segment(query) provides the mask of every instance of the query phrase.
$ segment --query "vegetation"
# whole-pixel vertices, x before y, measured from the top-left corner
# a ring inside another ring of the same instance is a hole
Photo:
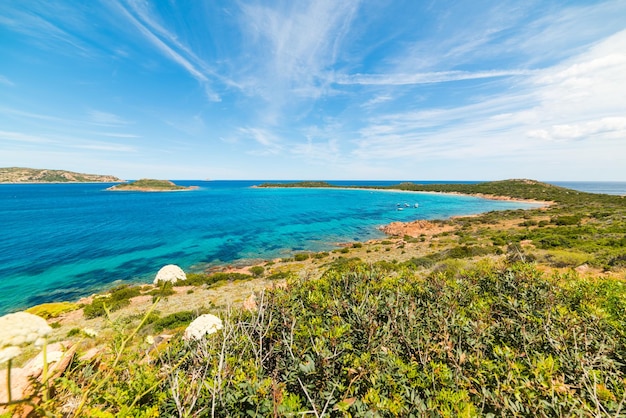
[[[116,177],[107,175],[99,175],[78,173],[64,170],[56,170],[38,169],[15,167],[9,167],[7,168],[0,168],[0,183],[57,183],[80,182],[118,182],[123,181]]]
[[[106,189],[112,191],[177,191],[192,190],[196,187],[179,186],[170,181],[166,180],[145,179],[141,179],[130,183],[122,183]]]
[[[108,294],[101,296],[96,296],[91,303],[83,307],[83,312],[86,318],[93,318],[105,315],[106,311],[114,311],[130,304],[130,299],[141,294],[139,287],[135,286],[121,285],[111,290]]]
[[[264,187],[268,188],[275,187],[279,187],[283,188],[288,187],[303,187],[307,188],[324,187],[324,188],[331,187],[336,187],[327,182],[323,181],[299,181],[301,182],[278,183],[263,183],[257,187]]]
[[[50,319],[55,318],[65,313],[73,311],[80,308],[77,304],[68,302],[58,302],[56,303],[46,303],[34,306],[30,308],[25,311],[26,312],[39,316],[45,319]]]
[[[492,212],[478,216],[441,221],[454,228],[444,233],[393,238],[370,244],[352,245],[334,253],[299,254],[251,274],[282,282],[256,295],[255,307],[213,305],[210,312],[223,318],[224,329],[199,341],[182,339],[183,328],[207,309],[189,308],[162,316],[151,310],[124,328],[114,322],[115,335],[95,360],[74,360],[69,371],[51,382],[53,396],[37,406],[42,416],[204,416],[227,417],[260,416],[377,416],[597,416],[618,417],[626,414],[626,205],[623,197],[582,193],[530,181],[522,180],[472,185],[427,185],[434,191],[450,191],[552,201],[552,206],[535,210]],[[188,274],[186,282],[174,284],[213,287],[221,283],[253,280],[253,276],[236,273]],[[139,290],[116,288],[103,302],[125,301]],[[158,342],[148,334],[164,331],[173,336],[168,342]],[[156,297],[168,295],[165,288],[152,291]],[[403,184],[406,191],[422,185]]]

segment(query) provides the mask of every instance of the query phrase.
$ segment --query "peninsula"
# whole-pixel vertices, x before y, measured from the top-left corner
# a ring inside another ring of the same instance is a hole
[[[106,175],[86,174],[63,170],[40,169],[17,167],[7,167],[5,168],[0,168],[0,183],[88,183],[111,182],[121,182],[124,181],[112,175]]]
[[[165,180],[145,179],[141,179],[130,183],[123,183],[107,188],[108,191],[129,191],[154,192],[187,191],[197,189],[197,186],[191,186],[189,187],[177,185],[171,181]]]

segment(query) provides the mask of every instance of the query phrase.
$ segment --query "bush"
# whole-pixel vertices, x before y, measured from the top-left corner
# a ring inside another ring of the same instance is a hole
[[[264,274],[265,268],[262,266],[253,266],[249,269],[250,271],[254,277],[260,277]]]
[[[581,220],[580,216],[572,216],[569,215],[565,216],[559,216],[555,218],[552,219],[552,223],[553,223],[560,226],[575,225],[579,224]]]
[[[310,257],[309,253],[298,253],[294,255],[294,260],[297,261],[304,261],[310,258]]]
[[[154,331],[158,333],[166,329],[173,329],[181,327],[186,326],[194,320],[198,315],[195,311],[180,311],[155,320],[152,323]]]
[[[112,289],[108,295],[97,297],[96,296],[91,304],[84,306],[83,313],[86,318],[93,318],[104,315],[106,311],[105,306],[110,312],[117,310],[130,304],[130,299],[140,295],[140,288],[136,286],[122,285]]]

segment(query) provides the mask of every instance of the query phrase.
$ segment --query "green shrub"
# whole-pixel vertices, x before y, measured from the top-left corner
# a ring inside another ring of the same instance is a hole
[[[310,258],[310,254],[308,253],[298,253],[294,255],[294,260],[297,261],[304,261]]]
[[[198,316],[197,312],[191,311],[182,311],[173,313],[158,319],[152,321],[152,325],[155,332],[158,333],[166,329],[173,329],[188,325],[190,323]]]
[[[266,277],[269,280],[284,280],[295,277],[295,275],[293,272],[283,271],[279,271],[281,272],[276,272]]]
[[[254,277],[261,277],[264,273],[265,269],[263,266],[257,265],[259,266],[254,266],[250,267],[250,271]]]
[[[141,294],[139,286],[120,285],[120,286],[113,288],[108,295],[97,297],[95,297],[91,304],[84,306],[83,313],[86,318],[93,318],[104,315],[106,311],[105,306],[110,312],[117,310],[130,304],[130,299]]]
[[[416,267],[421,268],[429,268],[435,265],[436,261],[435,261],[430,257],[420,257],[416,258],[411,258],[408,262],[407,260],[406,264]]]
[[[553,223],[560,226],[575,225],[579,224],[581,220],[580,216],[569,215],[565,215],[563,216],[559,216],[552,219],[552,223]]]

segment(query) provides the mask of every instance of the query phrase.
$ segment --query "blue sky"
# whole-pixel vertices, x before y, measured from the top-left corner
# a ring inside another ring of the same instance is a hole
[[[549,180],[626,180],[626,1],[482,1],[411,0],[219,1],[171,1],[107,0],[99,1],[7,0],[0,2],[0,165],[59,169],[113,175],[128,179],[144,177],[181,179],[331,179],[488,180],[514,178]]]

